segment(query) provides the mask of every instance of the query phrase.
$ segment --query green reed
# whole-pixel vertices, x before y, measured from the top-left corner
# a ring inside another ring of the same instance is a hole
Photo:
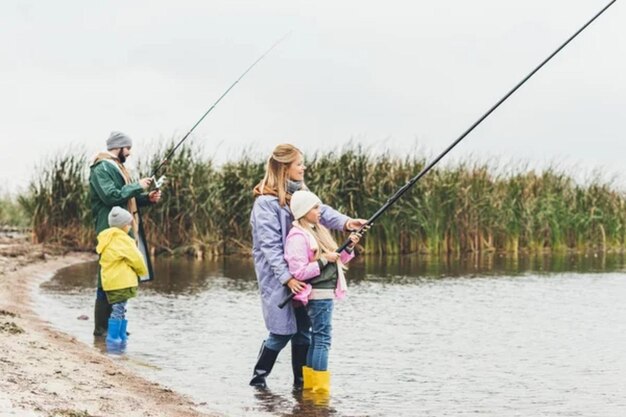
[[[63,154],[55,157],[44,164],[30,184],[27,192],[19,197],[19,202],[30,220],[35,239],[39,242],[59,243],[68,247],[79,249],[94,246],[94,234],[91,219],[87,178],[87,162],[85,156],[81,154],[75,155]]]
[[[29,225],[29,219],[21,207],[16,197],[7,193],[5,193],[0,195],[0,227],[4,227],[23,228]]]
[[[492,163],[463,162],[450,167],[434,169],[380,218],[362,242],[366,253],[379,254],[413,253],[450,254],[491,252],[600,251],[624,250],[626,233],[626,196],[610,184],[596,179],[583,186],[555,168],[538,172],[524,168],[505,172]],[[143,216],[151,245],[157,252],[180,253],[209,256],[237,252],[249,252],[251,243],[249,217],[253,202],[252,189],[264,173],[264,158],[245,153],[237,160],[218,166],[199,149],[183,146],[168,163],[165,173],[168,177],[161,204],[147,208]],[[324,202],[353,217],[369,217],[398,189],[425,166],[426,159],[419,156],[397,157],[387,154],[373,156],[360,147],[349,147],[338,152],[318,153],[307,159],[306,183]],[[83,156],[65,156],[52,160],[32,183],[28,194],[21,197],[20,202],[30,216],[35,234],[39,240],[52,240],[86,248],[94,246],[86,182],[87,164]],[[161,148],[139,161],[139,172],[146,176],[168,150]]]

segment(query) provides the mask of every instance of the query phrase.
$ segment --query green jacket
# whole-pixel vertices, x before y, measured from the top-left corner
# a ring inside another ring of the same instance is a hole
[[[91,166],[89,179],[92,213],[96,235],[109,227],[108,222],[108,215],[111,209],[115,206],[120,206],[123,208],[127,208],[128,201],[135,196],[138,207],[149,205],[148,195],[143,190],[138,182],[126,184],[122,175],[114,165],[104,160],[102,160]]]
[[[123,208],[127,208],[128,202],[132,197],[136,198],[137,208],[149,205],[148,193],[144,192],[138,182],[126,184],[124,178],[118,168],[111,163],[105,160],[101,160],[90,167],[89,186],[90,186],[91,206],[96,235],[109,227],[108,222],[108,215],[113,206],[119,206]],[[149,255],[149,250],[145,235],[141,221],[141,214],[137,213],[140,220],[138,229],[139,233],[138,239],[140,243],[140,250],[146,254],[145,258],[149,273],[150,280],[153,278],[153,273]],[[98,270],[98,288],[102,288],[100,274]],[[132,230],[128,233],[134,238],[134,234]]]

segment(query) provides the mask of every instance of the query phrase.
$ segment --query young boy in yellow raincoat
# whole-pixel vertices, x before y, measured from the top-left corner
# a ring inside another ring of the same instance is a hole
[[[127,300],[136,296],[138,284],[138,276],[147,275],[147,269],[142,255],[138,248],[134,239],[130,237],[128,233],[131,228],[133,220],[131,213],[119,207],[113,207],[108,216],[108,222],[110,227],[102,231],[98,236],[98,244],[96,250],[100,257],[102,287],[106,294],[107,300],[112,306],[112,312],[108,322],[108,330],[106,340],[107,349],[113,351],[124,349],[127,338],[127,320],[125,316]]]

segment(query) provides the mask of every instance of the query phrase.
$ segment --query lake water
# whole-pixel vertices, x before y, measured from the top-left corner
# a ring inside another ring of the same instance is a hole
[[[128,314],[130,337],[126,354],[118,358],[146,377],[192,397],[205,410],[232,416],[626,416],[626,280],[624,256],[590,257],[547,257],[511,259],[492,257],[442,261],[420,257],[370,258],[353,262],[348,275],[350,286],[349,298],[336,304],[332,347],[329,367],[332,373],[332,392],[329,405],[316,406],[291,392],[290,349],[282,352],[269,380],[269,391],[259,391],[247,386],[261,341],[266,336],[251,260],[232,258],[200,262],[183,259],[156,259],[156,281],[141,286],[139,297],[130,301]],[[91,345],[92,320],[96,263],[88,263],[67,267],[42,286],[37,295],[38,312],[62,330]],[[88,315],[89,321],[78,320],[79,315]]]

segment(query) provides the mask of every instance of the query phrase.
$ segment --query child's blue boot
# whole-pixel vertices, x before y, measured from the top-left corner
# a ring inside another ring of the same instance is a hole
[[[122,345],[122,340],[120,336],[120,332],[122,324],[122,320],[118,319],[114,319],[110,318],[108,321],[108,328],[107,332],[106,343],[107,351],[116,352],[120,352]]]

